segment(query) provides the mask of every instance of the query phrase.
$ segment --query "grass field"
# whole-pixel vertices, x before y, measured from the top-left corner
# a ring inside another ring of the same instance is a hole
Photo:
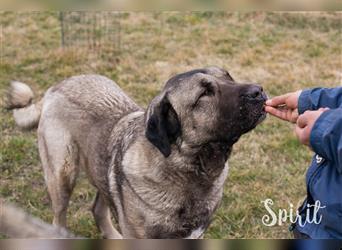
[[[236,80],[259,82],[270,96],[309,87],[342,85],[342,13],[265,13],[261,12],[245,13],[202,12],[190,13],[163,12],[157,13],[124,13],[120,14],[121,30],[121,46],[118,52],[60,49],[60,30],[57,12],[31,13],[20,13],[0,12],[1,36],[0,88],[2,97],[11,80],[19,80],[31,85],[39,98],[48,87],[69,76],[87,73],[102,74],[114,80],[140,104],[146,106],[171,75],[204,66],[215,65],[227,68]],[[305,174],[312,153],[305,147],[300,145],[295,138],[292,125],[269,117],[264,123],[242,138],[236,145],[230,160],[230,173],[225,188],[222,204],[204,238],[289,238],[288,223],[279,226],[265,227],[260,220],[266,212],[261,201],[270,198],[274,201],[274,209],[289,208],[289,201],[296,206],[305,196]],[[22,132],[16,128],[11,114],[1,107],[0,114],[0,197],[16,204],[32,214],[48,222],[52,222],[52,213],[39,159],[35,132]],[[82,175],[73,194],[68,213],[68,225],[71,231],[82,236],[96,238],[100,237],[89,209],[96,192]]]

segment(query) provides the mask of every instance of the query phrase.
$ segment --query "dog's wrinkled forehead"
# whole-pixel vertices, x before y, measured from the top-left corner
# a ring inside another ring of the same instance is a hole
[[[168,88],[173,87],[179,84],[186,79],[190,78],[194,75],[200,73],[205,74],[216,77],[217,78],[229,81],[234,82],[233,78],[230,75],[225,69],[213,66],[201,69],[197,69],[182,73],[174,76],[168,80],[164,88]]]
[[[210,67],[206,68],[206,69],[208,73],[206,73],[215,77],[234,82],[234,80],[231,76],[228,71],[222,68],[217,67],[213,66],[214,67]]]

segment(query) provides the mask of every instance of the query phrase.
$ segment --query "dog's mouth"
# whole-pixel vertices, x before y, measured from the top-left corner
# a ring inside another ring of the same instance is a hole
[[[261,123],[266,119],[267,114],[264,108],[264,107],[259,108],[258,106],[255,110],[250,113],[250,117],[251,117],[250,121],[251,127],[250,129],[252,129],[254,128]]]
[[[255,125],[259,125],[261,123],[266,119],[267,115],[266,110],[265,112],[265,107],[263,107],[261,112],[260,113],[260,114],[255,124]]]
[[[252,117],[254,117],[253,127],[257,126],[258,125],[265,120],[267,116],[267,112],[265,110],[265,103],[268,98],[268,97],[264,91],[262,94],[262,96],[258,102],[254,104],[253,110],[251,114]]]
[[[258,125],[263,121],[265,120],[267,116],[267,112],[265,110],[265,103],[268,99],[268,95],[264,92],[262,94],[262,100],[263,98],[262,105],[262,106],[259,118],[258,119],[256,125]]]

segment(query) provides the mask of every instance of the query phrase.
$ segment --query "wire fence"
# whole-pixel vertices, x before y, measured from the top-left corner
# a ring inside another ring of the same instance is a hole
[[[6,22],[1,22],[0,37],[0,62],[19,63],[26,61],[31,64],[31,55],[44,54],[59,48],[71,50],[81,50],[89,54],[97,56],[104,54],[118,56],[121,45],[121,28],[120,21],[121,13],[112,11],[63,11],[59,12],[27,12],[3,13],[3,17]]]
[[[60,12],[59,15],[61,30],[61,47],[71,47],[97,49],[103,48],[116,51],[120,51],[120,31],[121,29],[119,19],[119,13],[115,12],[104,12],[102,11],[96,12],[68,11],[64,12]]]

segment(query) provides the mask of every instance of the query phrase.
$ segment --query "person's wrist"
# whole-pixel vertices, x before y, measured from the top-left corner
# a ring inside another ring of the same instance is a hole
[[[322,113],[315,122],[313,126],[311,131],[309,141],[310,139],[310,146],[313,150],[316,153],[322,156],[324,156],[324,152],[322,149],[322,140],[323,136],[326,131],[326,124],[333,122],[334,118],[331,114],[335,112],[334,110],[327,110]]]
[[[297,106],[298,112],[299,114],[303,114],[305,111],[310,109],[311,104],[309,100],[310,100],[309,95],[310,97],[310,89],[306,89],[301,91],[298,98],[298,102]]]

